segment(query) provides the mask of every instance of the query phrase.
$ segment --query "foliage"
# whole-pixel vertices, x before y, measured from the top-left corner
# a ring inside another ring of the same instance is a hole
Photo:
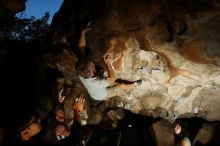
[[[49,27],[48,21],[49,17],[48,11],[42,18],[37,19],[34,17],[26,18],[21,15],[20,17],[17,16],[0,7],[0,71],[1,69],[0,78],[1,84],[3,85],[1,94],[5,96],[0,103],[0,115],[5,118],[0,119],[0,124],[3,119],[7,125],[8,118],[11,117],[9,113],[4,111],[21,111],[21,113],[26,112],[34,108],[36,102],[35,101],[37,94],[38,88],[43,85],[38,85],[38,61],[40,57],[44,52],[47,48],[48,43],[47,38]],[[11,90],[12,92],[7,92]],[[13,121],[14,120],[8,120]]]
[[[3,40],[15,40],[26,41],[26,42],[34,40],[39,39],[44,36],[47,32],[49,28],[48,20],[50,16],[48,12],[46,12],[44,16],[42,17],[43,18],[37,19],[33,16],[29,18],[26,18],[22,16],[18,17],[15,15],[11,16],[10,14],[5,22],[4,19],[0,25],[0,39]]]
[[[45,49],[45,41],[46,41],[49,28],[48,20],[50,15],[47,11],[44,16],[41,18],[37,19],[34,17],[26,18],[21,15],[20,17],[17,16],[1,8],[0,9],[0,64],[0,69],[2,74],[4,74],[10,78],[9,75],[9,71],[11,74],[11,70],[15,70],[12,68],[17,68],[21,69],[20,66],[26,66],[22,69],[24,70],[30,66],[33,66],[29,63],[34,62],[34,58],[35,60],[38,54],[39,56]],[[0,79],[1,81],[7,79],[3,76],[1,76]]]

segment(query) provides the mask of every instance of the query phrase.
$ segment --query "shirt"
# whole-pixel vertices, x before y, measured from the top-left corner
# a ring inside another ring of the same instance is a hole
[[[86,79],[79,75],[79,78],[82,83],[87,90],[89,94],[93,99],[98,100],[104,100],[106,99],[108,95],[108,91],[109,83],[106,79],[97,79],[97,77],[91,78]]]

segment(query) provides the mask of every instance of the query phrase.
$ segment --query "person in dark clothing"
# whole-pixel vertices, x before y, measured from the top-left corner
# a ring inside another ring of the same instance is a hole
[[[61,89],[60,93],[59,91],[58,101],[53,107],[45,119],[41,121],[37,116],[37,115],[34,114],[28,122],[29,123],[23,124],[25,125],[18,130],[19,136],[22,141],[28,141],[37,135],[38,138],[36,139],[39,141],[52,142],[47,137],[54,133],[54,129],[57,122],[64,122],[64,121],[63,102],[65,98],[66,97],[62,96],[63,89]],[[39,137],[41,138],[43,139],[39,139]]]
[[[185,121],[177,120],[176,120],[174,124],[175,128],[174,131],[175,129],[175,146],[191,146],[191,142],[190,142],[188,133],[187,132],[187,123]]]
[[[85,99],[81,96],[76,100],[76,101],[73,106],[75,117],[75,121],[70,130],[68,130],[68,128],[63,125],[57,125],[56,130],[56,135],[62,135],[66,137],[66,138],[57,141],[56,145],[61,146],[76,146],[80,145],[80,139],[82,131],[82,127],[80,123],[80,118],[83,111]],[[61,127],[63,128],[58,128]]]
[[[72,126],[69,136],[65,139],[57,142],[55,128],[56,128],[57,122],[62,123],[63,122],[57,121],[56,115],[54,115],[54,111],[53,110],[50,112],[45,120],[41,121],[34,115],[31,116],[29,120],[25,123],[23,125],[18,131],[17,129],[17,134],[13,136],[8,137],[3,140],[3,146],[18,146],[23,145],[21,146],[29,145],[33,146],[46,145],[67,145],[67,143],[72,143],[72,145],[76,143],[79,139],[77,135],[79,135],[81,126],[81,125],[77,123],[79,122],[81,113],[82,113],[85,100],[81,95],[75,102],[73,106],[73,110],[75,111],[75,118],[74,120],[76,121]],[[47,135],[49,130],[50,134],[49,139],[45,140],[45,135]],[[78,134],[73,134],[76,133]],[[77,138],[72,138],[75,137]]]
[[[70,132],[69,130],[69,134],[68,137],[65,138],[61,140],[58,140],[55,145],[58,146],[80,146],[80,139],[82,132],[82,128],[81,124],[78,124],[80,123],[76,121],[72,126]]]
[[[42,145],[55,146],[80,146],[80,139],[82,131],[82,127],[78,122],[74,122],[71,129],[70,135],[64,139],[56,141],[55,143],[45,143],[41,141],[39,141],[38,135],[33,136],[30,140],[26,141],[24,141],[16,137],[12,137],[5,139],[3,143],[2,142],[2,146],[38,146]]]

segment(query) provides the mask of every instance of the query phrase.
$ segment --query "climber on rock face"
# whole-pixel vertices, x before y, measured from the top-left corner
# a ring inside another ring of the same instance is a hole
[[[142,80],[138,80],[134,82],[132,82],[128,84],[121,83],[117,83],[115,82],[116,78],[113,69],[111,60],[109,55],[108,55],[106,56],[105,56],[104,60],[107,65],[108,69],[108,73],[109,77],[106,78],[97,76],[97,74],[95,64],[92,60],[85,60],[79,63],[79,65],[77,68],[79,74],[79,78],[82,83],[87,90],[91,97],[96,100],[105,100],[109,98],[113,97],[117,95],[122,95],[136,87],[142,83]],[[82,32],[78,46],[81,48],[85,48],[86,44],[86,42],[85,33],[90,30],[91,30],[91,28],[87,28],[82,31]]]
[[[96,76],[96,71],[95,64],[91,61],[86,62],[88,63],[81,63],[78,68],[79,76],[80,80],[85,87],[92,98],[96,100],[105,100],[109,98],[113,97],[117,95],[119,96],[125,94],[126,92],[131,90],[136,87],[142,83],[142,80],[138,80],[134,82],[128,84],[120,83],[116,83],[115,81],[116,79],[112,68],[111,61],[108,57],[105,60],[106,63],[108,67],[109,72],[108,70],[109,77],[105,78]]]

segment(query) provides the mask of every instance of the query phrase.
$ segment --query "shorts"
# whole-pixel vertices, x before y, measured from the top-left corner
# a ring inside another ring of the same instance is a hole
[[[120,88],[116,85],[117,86],[114,86],[108,87],[108,97],[106,98],[110,98],[115,96],[124,94],[126,92]]]

